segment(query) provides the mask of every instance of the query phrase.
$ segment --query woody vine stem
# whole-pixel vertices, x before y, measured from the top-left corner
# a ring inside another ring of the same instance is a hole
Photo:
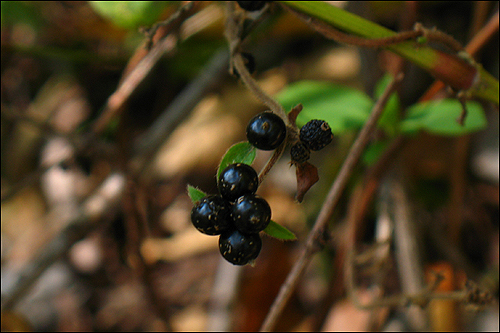
[[[238,13],[234,11],[234,2],[228,2],[227,7],[227,16],[225,33],[230,47],[230,63],[231,69],[236,69],[246,87],[264,104],[274,113],[281,117],[287,126],[287,137],[279,147],[275,149],[273,154],[259,174],[259,183],[262,183],[267,174],[282,155],[288,142],[296,140],[298,136],[298,131],[295,124],[289,121],[283,108],[279,103],[261,89],[257,83],[252,77],[245,65],[240,51],[240,47],[242,42],[241,38],[243,22],[242,18]]]

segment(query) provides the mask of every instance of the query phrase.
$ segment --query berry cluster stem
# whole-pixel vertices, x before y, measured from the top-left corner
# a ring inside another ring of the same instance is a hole
[[[277,148],[275,150],[273,154],[259,174],[259,186],[263,181],[264,179],[275,163],[279,160],[283,153],[285,149],[286,145],[286,138],[281,145]]]
[[[244,60],[241,54],[240,46],[242,41],[240,35],[239,25],[241,22],[241,17],[238,16],[235,11],[233,2],[228,2],[226,16],[227,14],[225,34],[230,48],[230,65],[234,67],[239,74],[241,79],[245,85],[253,94],[260,101],[268,107],[269,107],[272,112],[281,117],[287,126],[287,132],[289,132],[290,122],[283,107],[274,99],[261,89],[257,82],[253,78],[244,64]],[[287,143],[291,138],[288,134],[283,143],[275,150],[273,154],[259,174],[259,184],[262,182],[275,163],[277,162],[284,152]]]
[[[244,64],[243,58],[240,52],[235,52],[232,56],[233,65],[239,73],[242,80],[249,90],[264,104],[271,109],[272,112],[280,116],[285,122],[287,124],[287,119],[286,114],[284,110],[280,104],[261,89],[257,83],[252,77],[248,70]]]
[[[264,104],[270,108],[272,112],[280,116],[287,125],[289,123],[285,112],[281,105],[275,100],[261,89],[257,83],[253,78],[246,67],[241,52],[241,46],[242,40],[240,35],[242,30],[239,27],[242,23],[243,18],[236,13],[234,9],[234,2],[228,2],[226,10],[226,16],[227,14],[225,34],[230,48],[230,66],[234,66],[240,75],[243,82],[252,93]]]

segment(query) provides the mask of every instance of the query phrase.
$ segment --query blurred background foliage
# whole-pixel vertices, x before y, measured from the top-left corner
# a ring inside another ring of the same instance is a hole
[[[342,279],[342,255],[349,213],[367,166],[374,165],[399,130],[395,124],[406,115],[411,120],[402,127],[414,134],[397,156],[397,170],[402,172],[413,210],[424,230],[415,237],[427,245],[422,253],[424,272],[438,268],[451,274],[452,290],[463,286],[464,276],[473,277],[498,295],[498,107],[485,102],[471,104],[471,117],[479,113],[472,135],[442,136],[439,130],[456,131],[456,124],[437,126],[438,132],[420,132],[418,101],[434,80],[429,74],[388,52],[344,46],[322,37],[280,6],[273,6],[269,14],[251,34],[244,48],[256,57],[256,79],[267,93],[277,96],[288,110],[299,100],[306,106],[298,124],[315,117],[330,117],[324,106],[332,103],[345,122],[330,120],[337,142],[312,156],[311,162],[320,168],[320,182],[313,187],[301,206],[295,202],[295,173],[286,153],[259,191],[273,207],[273,220],[295,232],[298,242],[281,242],[266,237],[256,266],[232,270],[220,261],[216,239],[196,234],[189,221],[191,203],[185,188],[189,183],[208,193],[216,193],[215,172],[226,149],[245,138],[244,129],[249,118],[265,109],[224,66],[222,76],[168,134],[155,157],[148,161],[150,181],[142,183],[129,173],[129,186],[118,214],[77,243],[38,280],[37,286],[9,312],[2,311],[2,329],[65,330],[257,330],[290,268],[358,129],[362,124],[387,77],[404,67],[406,75],[383,123],[383,131],[374,133],[374,140],[343,197],[331,225],[333,240],[310,266],[278,325],[279,330],[365,330],[386,328],[395,323],[403,327],[412,326],[396,311],[367,312],[357,309],[347,300]],[[2,297],[15,282],[19,271],[64,228],[70,216],[112,171],[129,172],[135,140],[148,131],[185,88],[198,77],[209,61],[228,45],[224,37],[224,2],[197,2],[191,16],[170,30],[178,39],[145,76],[90,146],[81,145],[118,87],[147,53],[143,28],[170,17],[185,1],[105,2],[66,2],[2,1],[1,6],[1,56]],[[498,8],[498,2],[396,2],[337,2],[347,10],[396,31],[411,29],[415,21],[440,29],[465,44]],[[464,318],[462,308],[438,304],[428,309],[432,328],[487,330],[498,315],[498,308]],[[364,247],[375,242],[381,197],[369,206],[359,241]],[[498,80],[498,32],[482,49],[475,59]],[[219,285],[225,286],[232,302],[223,320],[216,316]],[[387,292],[399,291],[397,268],[391,268],[386,283]],[[253,165],[262,167],[270,155],[259,151]],[[445,310],[444,323],[431,318]],[[68,150],[70,158],[56,163]]]

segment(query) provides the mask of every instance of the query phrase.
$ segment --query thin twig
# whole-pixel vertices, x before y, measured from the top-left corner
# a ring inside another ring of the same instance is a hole
[[[271,111],[281,117],[287,126],[287,136],[283,143],[275,150],[273,154],[259,174],[259,183],[262,183],[266,176],[273,166],[281,157],[285,149],[287,143],[296,138],[290,138],[297,132],[289,130],[292,126],[283,107],[274,99],[265,92],[264,92],[253,78],[244,63],[244,60],[240,52],[239,48],[241,44],[241,40],[239,35],[240,31],[238,23],[241,17],[235,14],[234,9],[234,4],[230,3],[227,6],[227,14],[225,34],[229,44],[230,50],[230,64],[232,64],[240,76],[241,80],[257,99],[270,108]]]
[[[163,21],[155,23],[151,28],[147,29],[141,29],[147,38],[146,47],[148,49],[150,49],[153,43],[153,38],[157,31],[160,27],[164,27],[169,25],[180,18],[184,14],[190,11],[193,7],[195,1],[190,1],[183,5],[167,19]]]
[[[494,36],[494,34],[498,33],[499,27],[499,11],[497,11],[490,19],[484,27],[476,34],[474,36],[469,42],[465,48],[466,52],[473,56]]]
[[[173,32],[162,38],[151,48],[152,39],[160,27],[171,25],[174,22],[181,22],[189,16],[193,7],[194,2],[189,2],[181,7],[166,20],[155,24],[152,28],[145,32],[147,39],[145,42],[146,49],[150,50],[127,75],[128,67],[136,61],[136,55],[142,56],[140,52],[144,52],[144,46],[142,45],[137,49],[136,54],[130,59],[125,71],[124,76],[117,89],[108,99],[104,108],[99,117],[92,126],[92,132],[95,134],[101,133],[106,127],[110,120],[118,114],[131,95],[150,72],[155,65],[161,58],[165,54],[173,51],[177,45],[178,39],[175,32],[175,26]],[[188,38],[190,36],[185,36],[184,40]]]
[[[247,87],[256,97],[260,101],[271,109],[271,111],[280,116],[285,121],[286,125],[288,122],[286,114],[281,105],[261,89],[257,83],[252,77],[245,65],[244,60],[240,52],[241,40],[239,34],[240,32],[239,25],[241,17],[236,15],[233,9],[234,4],[229,3],[227,10],[226,28],[225,32],[230,48],[231,65],[235,67],[241,79]]]
[[[154,46],[151,50],[130,73],[117,89],[108,99],[105,107],[101,115],[92,126],[92,132],[96,134],[102,132],[110,121],[127,101],[133,92],[144,79],[161,57],[167,52],[172,51],[175,47],[178,39],[173,35],[169,35]]]
[[[424,306],[432,299],[444,299],[465,300],[467,295],[466,291],[459,291],[443,293],[435,292],[434,291],[441,280],[439,278],[433,283],[419,293],[405,294],[400,294],[377,299],[367,303],[362,303],[356,295],[355,293],[356,287],[354,284],[356,278],[354,274],[355,259],[354,250],[351,250],[347,256],[345,281],[349,296],[349,297],[356,307],[363,310],[371,310],[382,307],[404,307],[413,304]]]
[[[285,149],[286,145],[286,140],[284,140],[281,145],[277,148],[275,150],[273,154],[266,164],[260,172],[258,177],[259,179],[259,184],[261,184],[270,170],[271,170],[273,166],[281,157]]]
[[[206,94],[209,91],[219,84],[226,73],[228,61],[228,52],[225,50],[219,50],[212,58],[195,80],[194,80],[180,93],[176,97],[151,126],[149,129],[134,142],[133,149],[134,160],[131,162],[132,172],[137,172],[143,175],[148,165],[147,161],[150,161],[156,154],[161,145],[170,134],[175,127],[182,121]]]
[[[417,40],[418,37],[423,37],[428,41],[433,41],[440,42],[456,52],[463,50],[463,46],[451,36],[436,29],[427,29],[420,24],[416,24],[414,30],[401,32],[389,37],[376,38],[370,39],[348,34],[334,28],[330,25],[322,21],[293,9],[283,4],[285,8],[293,13],[315,30],[327,38],[334,40],[340,43],[364,47],[374,47],[376,48],[385,47],[411,40]]]
[[[317,250],[316,242],[329,221],[356,164],[359,160],[366,146],[369,142],[372,133],[388,99],[394,90],[396,86],[402,80],[403,76],[402,74],[396,77],[387,87],[383,94],[375,104],[369,117],[352,146],[349,153],[340,170],[329,192],[319,213],[315,223],[309,235],[304,249],[299,257],[281,288],[261,328],[261,331],[269,331],[274,327],[277,320],[284,308],[296,286],[300,277],[309,263],[313,255]]]
[[[418,231],[417,224],[411,213],[406,192],[401,183],[400,177],[397,171],[389,174],[382,189],[386,192],[389,201],[392,207],[390,209],[394,225],[394,235],[395,257],[398,269],[402,291],[405,293],[417,293],[424,289],[423,272],[421,257],[421,252],[418,245]],[[428,323],[421,308],[411,307],[406,311],[406,316],[412,328],[418,331],[427,330]]]
[[[356,277],[354,273],[355,259],[354,249],[348,253],[345,274],[346,284],[349,297],[356,307],[363,310],[371,310],[383,307],[406,307],[410,305],[417,305],[423,308],[432,300],[452,300],[463,303],[477,311],[485,306],[495,303],[494,298],[488,290],[480,289],[473,281],[468,280],[462,290],[447,292],[437,292],[435,291],[444,278],[439,272],[434,272],[435,278],[433,282],[429,284],[419,292],[411,293],[405,293],[389,296],[382,298],[376,299],[367,303],[362,303],[357,296],[355,292],[356,288],[355,283]]]
[[[270,108],[272,112],[276,113],[278,115],[287,123],[287,119],[286,114],[284,110],[281,105],[261,89],[253,78],[244,64],[243,56],[238,52],[234,54],[232,59],[234,66],[240,75],[242,80],[250,91],[257,97],[257,99]]]
[[[472,57],[477,54],[486,43],[498,32],[499,28],[499,12],[497,11],[490,19],[486,25],[476,34],[474,36],[465,47],[465,51]],[[422,96],[419,100],[419,102],[430,100],[440,91],[446,86],[442,81],[436,80],[428,89]]]

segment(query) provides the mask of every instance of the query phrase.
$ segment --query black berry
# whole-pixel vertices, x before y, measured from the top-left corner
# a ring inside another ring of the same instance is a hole
[[[236,164],[232,164],[225,168],[220,175],[218,185],[219,191],[222,197],[229,201],[233,201],[246,194],[254,194],[258,187],[258,176],[255,170],[247,164],[238,163]]]
[[[303,126],[300,131],[300,140],[311,150],[316,151],[322,149],[332,141],[333,135],[329,126],[325,121],[315,119],[310,121]]]
[[[229,229],[232,224],[229,205],[227,203],[221,196],[215,195],[209,195],[196,203],[191,212],[191,220],[194,226],[201,232],[208,235],[219,235],[224,231]]]
[[[286,136],[286,126],[283,120],[275,114],[270,112],[263,112],[251,119],[247,127],[246,132],[247,138],[250,143],[257,148],[263,150],[274,150],[283,142]]]
[[[219,250],[222,256],[229,262],[235,265],[245,265],[251,261],[256,259],[262,247],[262,242],[259,234],[244,234],[237,230],[230,230],[221,234],[219,241]]]
[[[232,207],[232,218],[237,229],[244,233],[257,233],[265,229],[269,225],[271,217],[271,209],[266,200],[259,196],[255,195],[246,195],[239,198]]]
[[[298,142],[292,146],[290,152],[291,158],[293,163],[303,163],[309,159],[310,157],[310,151],[308,147],[302,143]]]
[[[249,11],[257,11],[262,9],[267,1],[237,1],[238,5],[243,9]]]

